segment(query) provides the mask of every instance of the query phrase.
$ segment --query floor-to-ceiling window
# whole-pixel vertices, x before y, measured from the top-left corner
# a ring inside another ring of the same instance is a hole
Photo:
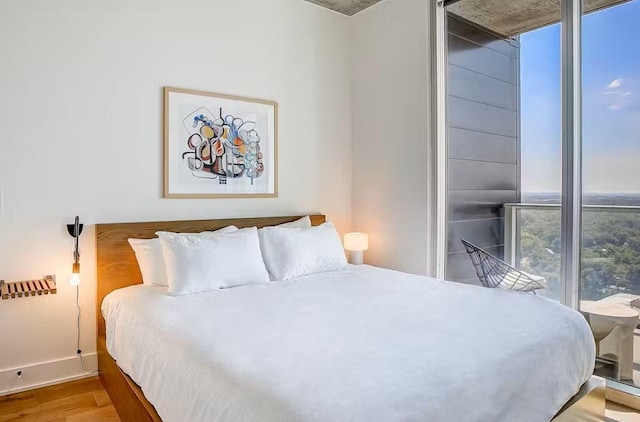
[[[519,141],[518,118],[518,70],[519,44],[517,38],[505,37],[460,16],[450,13],[447,20],[447,50],[447,134],[448,138],[447,159],[448,171],[447,190],[449,201],[447,229],[448,234],[446,279],[467,283],[478,283],[476,273],[460,239],[469,240],[493,254],[502,258],[504,254],[504,227],[503,204],[518,201],[518,147]]]
[[[513,264],[546,279],[549,287],[541,294],[581,310],[593,326],[598,346],[597,373],[629,384],[640,383],[640,336],[636,335],[640,305],[640,142],[640,56],[636,41],[640,38],[640,0],[584,0],[584,5],[576,0],[503,2],[496,0],[453,0],[446,8],[455,21],[453,60],[448,59],[448,171],[447,175],[449,247],[448,278],[468,282],[469,269],[457,245],[461,236],[490,249]],[[507,44],[516,48],[517,79],[505,80],[500,74],[486,75],[486,70],[509,66]],[[458,38],[469,38],[472,31],[460,32],[458,20],[488,34],[461,47]],[[485,92],[460,77],[470,70],[476,79],[488,76]],[[510,86],[518,92],[512,107],[503,101]],[[465,108],[482,108],[481,117],[465,119]],[[515,111],[515,134],[497,131],[513,122],[510,111]],[[511,161],[509,148],[516,145],[515,161]],[[460,63],[467,63],[469,69],[458,69]],[[481,126],[470,128],[464,126],[477,123]],[[515,177],[510,171],[510,165],[516,169]]]
[[[630,384],[640,385],[640,336],[636,334],[640,304],[640,57],[637,43],[640,38],[640,0],[633,0],[585,14],[583,18],[582,57],[583,81],[583,219],[581,277],[581,308],[602,328],[595,332],[598,343],[598,359],[595,370],[600,374]]]
[[[565,290],[561,283],[562,135],[561,1],[532,0],[514,3],[491,0],[462,0],[448,4],[447,125],[448,260],[446,278],[462,282],[477,282],[474,270],[459,239],[465,239],[533,274],[545,277],[549,287],[541,294],[561,301]],[[532,201],[536,206],[522,207]]]
[[[635,0],[592,11],[584,15],[582,32],[583,114],[582,138],[583,172],[582,177],[583,207],[581,266],[581,308],[588,316],[595,307],[597,323],[606,325],[604,331],[595,332],[599,347],[596,372],[609,378],[636,384],[640,381],[640,337],[634,333],[637,324],[635,300],[640,298],[640,170],[640,147],[637,143],[640,111],[640,102],[634,99],[634,89],[640,88],[640,58],[633,52],[640,33],[640,1]],[[560,300],[561,286],[560,262],[561,225],[559,204],[562,190],[560,164],[561,127],[560,108],[561,101],[560,76],[560,23],[521,34],[521,179],[522,203],[514,207],[518,213],[519,239],[516,264],[525,270],[546,277],[549,286],[544,295]]]

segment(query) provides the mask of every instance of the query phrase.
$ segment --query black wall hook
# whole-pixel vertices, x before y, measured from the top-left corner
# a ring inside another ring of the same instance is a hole
[[[79,237],[82,233],[83,225],[79,223],[79,217],[76,215],[74,224],[67,225],[67,229],[69,234],[74,238],[74,258],[73,273],[79,273],[79,261],[80,257],[79,248]]]
[[[77,216],[76,215],[74,224],[67,224],[67,229],[70,236],[76,238],[80,236],[82,232],[83,228],[83,224],[79,224],[79,217]]]

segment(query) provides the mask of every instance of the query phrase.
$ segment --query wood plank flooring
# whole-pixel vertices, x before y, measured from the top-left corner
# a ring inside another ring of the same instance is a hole
[[[608,401],[606,405],[606,416],[612,420],[619,422],[640,422],[640,413],[636,410]]]
[[[0,422],[18,421],[27,422],[121,422],[106,391],[97,376],[81,380],[7,396],[0,397]],[[611,402],[607,402],[607,416],[612,420],[622,422],[640,422],[640,412]]]
[[[107,394],[97,376],[76,381],[7,396],[0,397],[0,422],[18,421],[26,422],[121,422]]]

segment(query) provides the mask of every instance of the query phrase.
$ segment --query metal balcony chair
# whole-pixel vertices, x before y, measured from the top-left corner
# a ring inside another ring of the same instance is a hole
[[[479,247],[467,241],[462,240],[463,243],[476,271],[477,276],[484,287],[530,292],[540,289],[546,288],[546,282],[544,278],[521,271],[515,268],[504,261],[490,254]]]

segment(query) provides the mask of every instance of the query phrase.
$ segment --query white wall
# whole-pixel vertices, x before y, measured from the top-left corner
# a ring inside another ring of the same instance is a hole
[[[424,275],[428,274],[429,236],[429,128],[427,122],[430,110],[429,83],[429,2],[425,0],[386,0],[354,16],[351,22],[352,41],[353,169],[353,229],[370,233],[370,249],[365,255],[365,262],[376,265]]]
[[[75,354],[75,291],[68,283],[72,263],[71,240],[64,229],[77,213],[86,225],[82,238],[82,347],[91,366],[95,367],[95,271],[94,223],[278,215],[325,212],[341,231],[351,228],[351,114],[348,18],[300,0],[120,0],[98,1],[74,0],[3,0],[0,4],[0,279],[23,280],[54,273],[58,278],[58,295],[0,302],[0,394],[81,374]],[[279,199],[184,200],[162,199],[161,87],[173,86],[276,100],[280,103],[279,172]],[[21,380],[15,378],[17,368],[25,371]],[[409,63],[397,63],[398,68],[407,68]]]

